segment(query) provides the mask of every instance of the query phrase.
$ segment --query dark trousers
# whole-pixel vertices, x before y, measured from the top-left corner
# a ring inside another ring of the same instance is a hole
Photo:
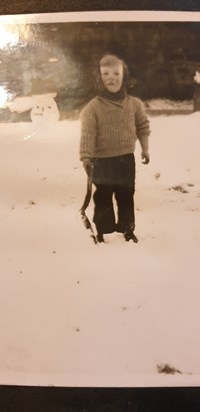
[[[127,232],[132,233],[135,227],[134,202],[134,193],[135,189],[133,184],[132,187],[123,185],[116,185],[118,184],[110,185],[96,184],[96,190],[93,197],[95,207],[94,210],[94,216],[93,220],[95,224],[98,233],[111,233],[115,231],[123,233]],[[117,220],[114,212],[113,202],[113,194],[116,200],[117,206]]]

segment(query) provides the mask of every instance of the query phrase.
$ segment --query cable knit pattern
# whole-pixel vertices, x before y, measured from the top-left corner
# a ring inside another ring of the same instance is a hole
[[[80,154],[80,160],[87,157],[91,158],[113,157],[135,152],[134,151],[137,138],[139,139],[143,151],[148,152],[148,137],[150,133],[149,122],[146,116],[141,100],[127,94],[124,99],[120,101],[111,101],[98,96],[91,100],[82,111],[81,116],[81,131]]]

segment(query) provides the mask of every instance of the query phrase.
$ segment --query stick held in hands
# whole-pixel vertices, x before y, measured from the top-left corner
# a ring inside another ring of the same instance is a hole
[[[87,179],[87,189],[84,201],[82,206],[80,210],[82,219],[85,227],[90,230],[90,236],[96,245],[98,243],[91,223],[85,212],[85,211],[89,205],[91,199],[92,191],[92,177],[90,174]]]

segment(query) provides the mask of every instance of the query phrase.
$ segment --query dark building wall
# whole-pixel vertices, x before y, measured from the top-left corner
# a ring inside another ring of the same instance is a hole
[[[94,66],[96,60],[100,54],[107,50],[115,51],[127,60],[131,79],[135,85],[133,92],[144,98],[162,97],[166,97],[178,99],[187,99],[192,97],[193,87],[193,77],[194,71],[200,69],[200,24],[192,23],[121,23],[103,24],[92,26],[79,28],[80,34],[81,53],[88,65]]]
[[[90,98],[95,92],[93,76],[99,57],[106,51],[117,53],[127,61],[130,74],[130,92],[144,99],[157,98],[188,99],[192,98],[193,90],[193,77],[195,70],[200,70],[200,23],[134,22],[90,22],[86,23],[59,23],[19,26],[12,26],[8,28],[11,32],[18,30],[19,34],[19,43],[2,49],[0,59],[0,84],[5,86],[11,94],[23,96],[33,94],[32,86],[35,79],[39,80],[41,92],[49,91],[48,85],[53,83],[58,94],[58,101],[62,110],[67,110],[71,107],[78,107]]]

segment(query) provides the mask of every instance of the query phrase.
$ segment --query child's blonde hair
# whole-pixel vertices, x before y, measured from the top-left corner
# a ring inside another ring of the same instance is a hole
[[[117,56],[116,55],[107,53],[100,59],[99,66],[102,67],[109,66],[113,66],[120,63],[124,66],[122,67],[127,70],[127,67],[124,61]]]

